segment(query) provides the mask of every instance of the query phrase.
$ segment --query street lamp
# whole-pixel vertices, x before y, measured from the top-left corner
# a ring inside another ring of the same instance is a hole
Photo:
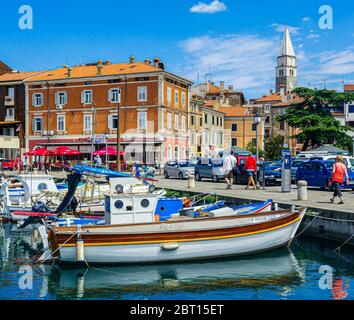
[[[258,129],[260,122],[261,124],[262,118],[261,120],[261,115],[257,112],[254,116],[254,123],[256,126],[256,165],[258,165],[259,157],[259,127]],[[256,174],[256,179],[257,189],[260,189],[259,180]]]

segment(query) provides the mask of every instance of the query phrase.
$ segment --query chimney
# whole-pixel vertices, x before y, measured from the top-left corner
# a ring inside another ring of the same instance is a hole
[[[130,64],[136,63],[135,62],[135,57],[134,56],[130,56]]]
[[[143,61],[148,65],[150,65],[152,61],[148,58],[147,58]]]
[[[102,75],[103,64],[102,60],[99,60],[97,63],[97,75]]]
[[[269,92],[271,96],[273,93],[273,89],[271,88]]]
[[[67,68],[68,74],[67,72],[67,76],[69,79],[72,75],[72,71],[73,69],[72,68],[68,66]]]
[[[106,60],[104,64],[106,65],[110,65],[111,63],[111,61],[110,60]]]
[[[220,83],[220,90],[223,91],[224,91],[225,87],[225,83],[226,82],[222,81]]]
[[[230,92],[233,92],[234,90],[233,85],[229,85],[228,88]]]
[[[159,64],[161,60],[161,59],[157,57],[153,59],[154,63],[154,66],[158,68],[159,66]]]

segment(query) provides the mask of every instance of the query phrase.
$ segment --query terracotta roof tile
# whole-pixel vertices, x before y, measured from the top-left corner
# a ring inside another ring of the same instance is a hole
[[[253,116],[252,114],[248,114],[248,109],[239,106],[235,107],[229,106],[231,107],[222,107],[217,110],[220,112],[221,112],[225,114],[225,116],[234,117],[243,117],[247,116],[251,117]]]
[[[36,72],[27,72],[11,73],[7,73],[1,76],[0,77],[0,82],[7,82],[18,81],[22,81],[29,78],[36,76],[46,71],[38,71]]]
[[[344,91],[346,92],[350,91],[348,92],[354,91],[354,84],[348,84],[344,86]]]
[[[84,66],[78,66],[72,67],[71,76],[72,77],[68,78],[68,69],[63,67],[55,70],[49,71],[31,79],[31,81],[39,81],[58,80],[65,79],[82,78],[98,76],[106,76],[118,75],[129,74],[148,73],[155,72],[163,70],[152,65],[149,65],[144,62],[134,62],[136,63],[112,64],[103,64],[102,71],[101,75],[98,75],[96,65]]]
[[[280,94],[278,93],[276,94],[274,94],[267,96],[261,98],[256,100],[256,102],[260,103],[265,102],[279,101],[280,103],[282,100],[282,98]]]

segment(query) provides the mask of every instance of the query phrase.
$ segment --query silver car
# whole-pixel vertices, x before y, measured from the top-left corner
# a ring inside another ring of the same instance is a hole
[[[172,178],[179,178],[180,180],[187,179],[190,174],[195,172],[194,171],[194,166],[196,165],[191,162],[187,161],[170,161],[165,164],[164,169],[164,175],[165,179]]]

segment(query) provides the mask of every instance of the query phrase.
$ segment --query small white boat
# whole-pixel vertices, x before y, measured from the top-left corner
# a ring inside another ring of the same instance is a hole
[[[54,257],[65,263],[75,263],[85,261],[90,264],[127,264],[156,263],[208,259],[230,256],[250,254],[257,252],[269,250],[289,244],[294,237],[307,209],[292,210],[270,211],[271,202],[254,205],[257,210],[250,211],[242,210],[238,211],[231,208],[211,210],[205,216],[198,218],[193,218],[183,215],[177,214],[162,222],[158,221],[155,216],[156,208],[159,198],[159,194],[121,194],[114,191],[114,187],[111,193],[105,195],[105,221],[106,225],[98,226],[57,227],[53,226],[48,227],[48,232],[42,228],[40,232],[43,239],[45,254],[41,257],[41,261]]]
[[[36,203],[42,203],[49,208],[56,208],[61,202],[60,193],[53,179],[50,175],[21,175],[15,178],[15,183],[2,178],[2,184],[3,198],[2,205],[3,215],[7,218],[16,221],[21,220],[27,218],[25,217],[11,214],[15,211],[30,212]]]

